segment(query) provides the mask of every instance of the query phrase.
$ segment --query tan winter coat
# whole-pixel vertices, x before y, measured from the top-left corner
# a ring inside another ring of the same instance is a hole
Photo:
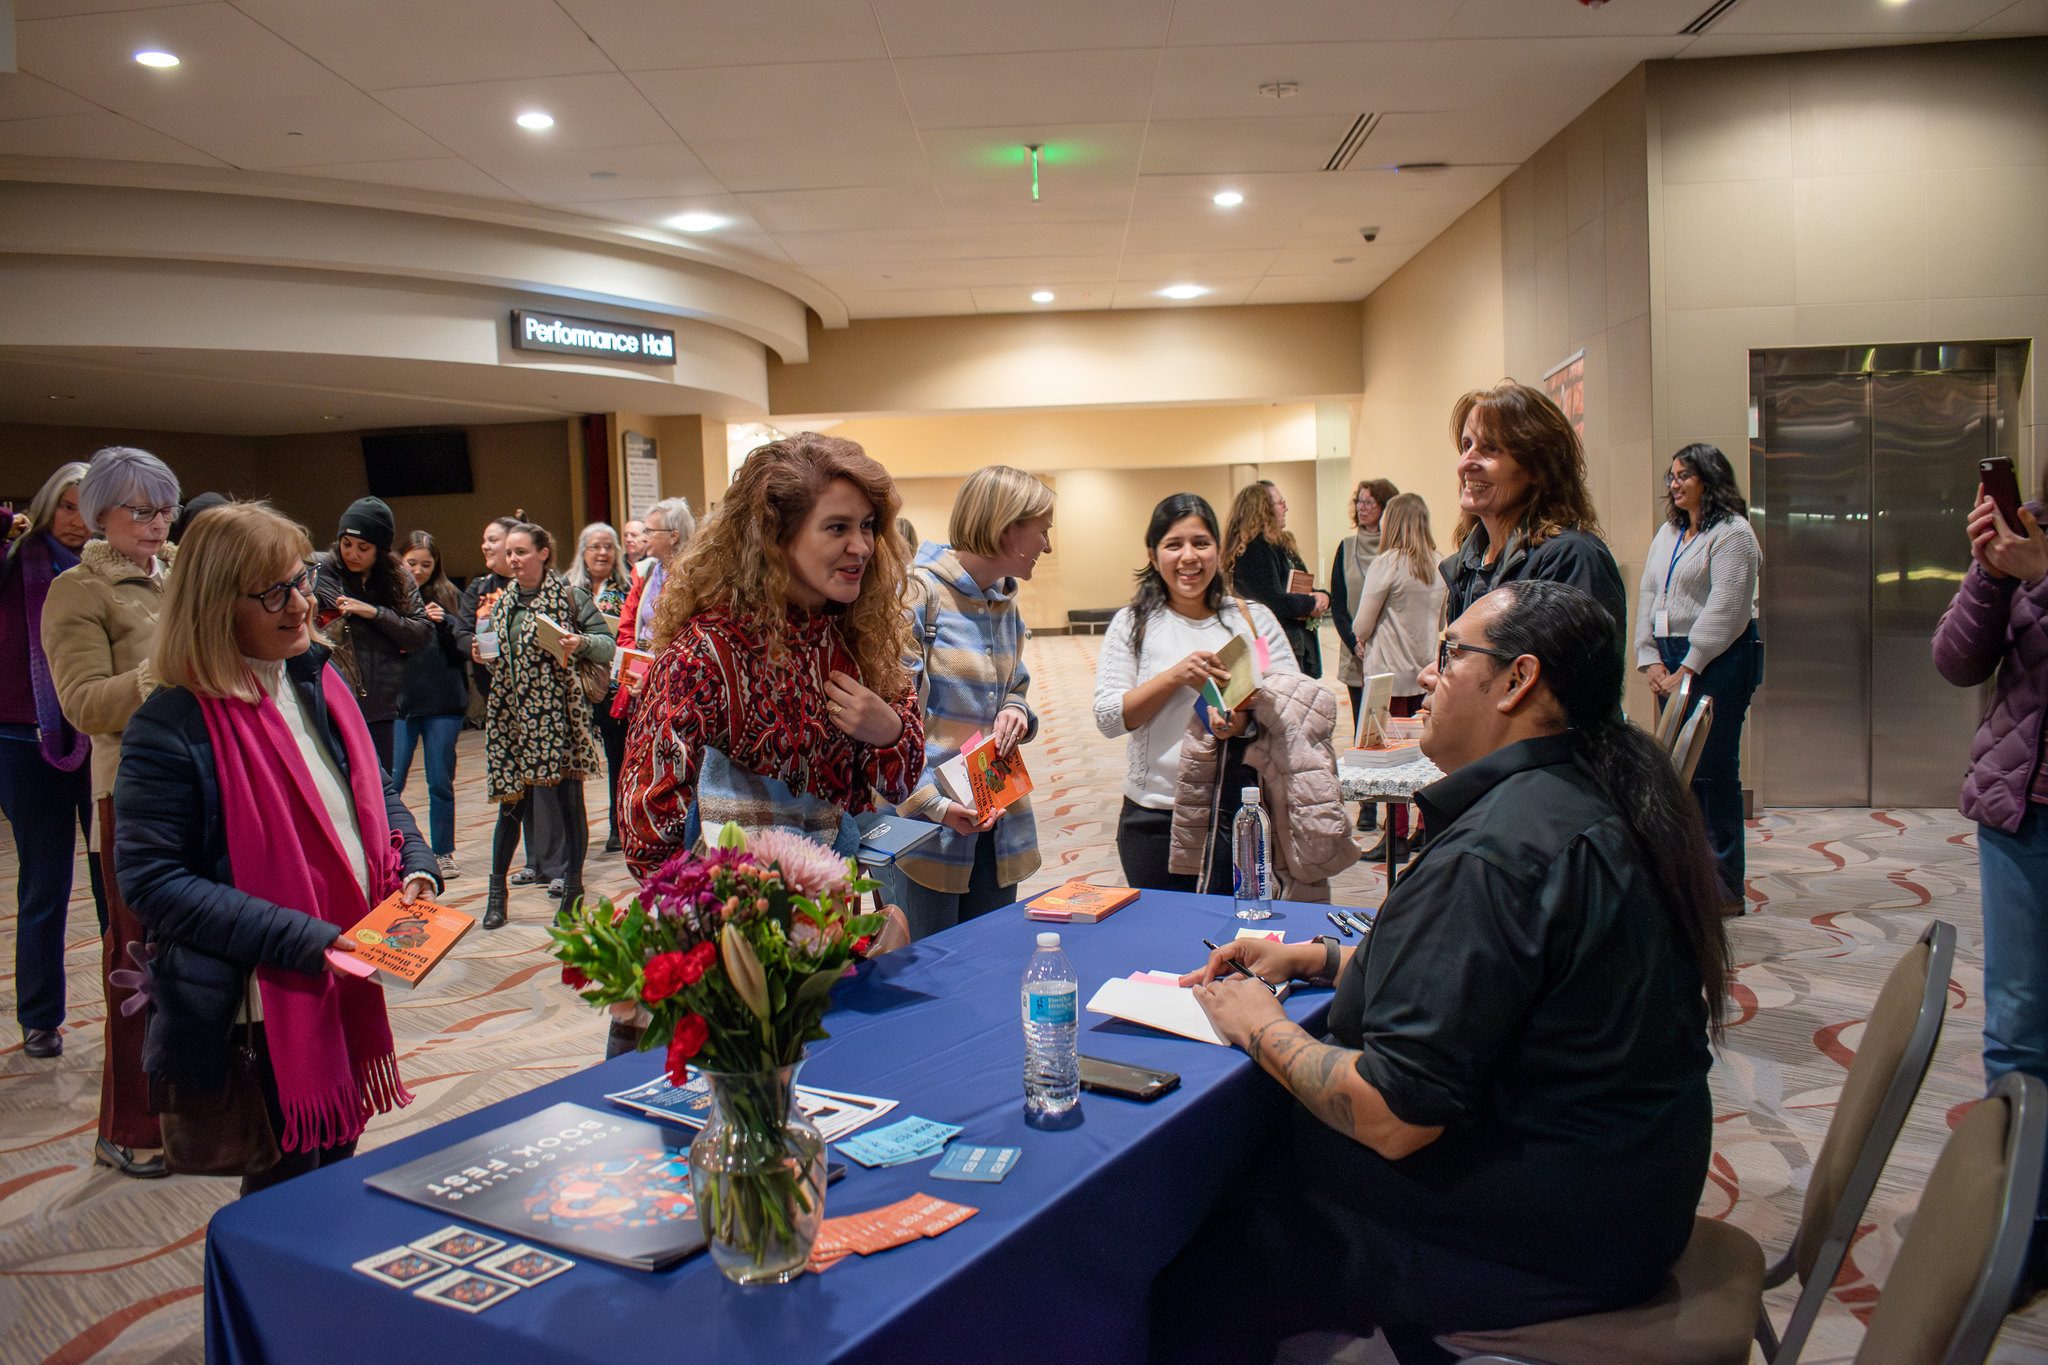
[[[79,564],[57,576],[51,583],[42,618],[42,639],[61,711],[69,724],[92,739],[92,793],[95,800],[111,794],[119,763],[121,734],[130,718],[157,685],[146,665],[153,648],[166,575],[177,548],[168,542],[158,554],[156,574],[146,574],[100,539],[83,546]]]
[[[1341,800],[1335,757],[1336,702],[1333,693],[1316,679],[1297,673],[1268,673],[1252,708],[1259,732],[1246,747],[1245,762],[1257,772],[1272,831],[1272,853],[1282,899],[1321,902],[1329,900],[1328,879],[1360,861],[1351,816]],[[1172,820],[1169,871],[1199,875],[1217,815],[1222,746],[1200,720],[1192,717],[1180,757],[1179,784]],[[1230,885],[1229,867],[1211,868],[1208,889],[1217,894]]]

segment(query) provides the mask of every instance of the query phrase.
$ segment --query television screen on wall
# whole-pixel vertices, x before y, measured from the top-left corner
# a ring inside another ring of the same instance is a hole
[[[471,493],[473,485],[466,432],[458,428],[422,428],[362,434],[361,439],[369,493],[382,498]]]

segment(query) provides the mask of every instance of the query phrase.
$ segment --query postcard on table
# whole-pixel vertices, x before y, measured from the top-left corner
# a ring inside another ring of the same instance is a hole
[[[470,1270],[455,1270],[413,1291],[416,1296],[470,1313],[478,1313],[518,1292],[518,1285]]]
[[[454,1268],[449,1262],[421,1251],[411,1246],[400,1246],[353,1263],[352,1268],[384,1283],[398,1287],[408,1287],[441,1275]]]
[[[560,1255],[523,1244],[517,1244],[483,1258],[475,1264],[475,1269],[522,1286],[535,1285],[573,1268],[576,1262]]]
[[[456,1266],[465,1266],[506,1246],[505,1241],[459,1225],[449,1225],[434,1233],[410,1242],[412,1247]]]

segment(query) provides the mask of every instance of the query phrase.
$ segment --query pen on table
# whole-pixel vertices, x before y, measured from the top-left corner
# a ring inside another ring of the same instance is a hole
[[[1326,918],[1347,937],[1353,936],[1355,931],[1351,924],[1345,919],[1340,918],[1336,913],[1326,912]]]
[[[1361,935],[1369,934],[1373,927],[1372,921],[1365,919],[1350,911],[1344,911],[1345,917],[1357,928]]]
[[[1240,963],[1233,959],[1228,959],[1222,964],[1238,974],[1256,982],[1264,987],[1277,997],[1278,993],[1277,988],[1248,970]],[[1205,938],[1200,941],[1213,951],[1218,949],[1218,945]]]

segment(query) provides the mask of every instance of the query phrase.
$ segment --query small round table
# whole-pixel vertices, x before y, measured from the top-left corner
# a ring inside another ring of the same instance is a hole
[[[1345,762],[1345,755],[1340,755],[1338,763],[1341,797],[1348,801],[1377,801],[1401,803],[1411,800],[1416,792],[1440,779],[1444,775],[1428,758],[1419,756],[1409,762],[1385,767],[1370,767]],[[1388,891],[1393,889],[1396,875],[1395,858],[1395,843],[1390,830],[1385,842]]]

